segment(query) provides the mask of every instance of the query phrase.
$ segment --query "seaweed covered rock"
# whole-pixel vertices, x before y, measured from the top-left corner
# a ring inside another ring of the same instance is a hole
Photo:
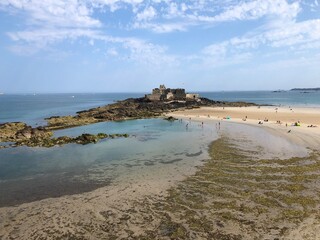
[[[94,143],[98,142],[99,138],[97,135],[89,134],[83,134],[81,135],[75,139],[75,142],[79,144],[83,144]]]
[[[85,145],[91,143],[95,143],[99,142],[99,140],[107,138],[125,137],[126,138],[130,136],[127,134],[113,134],[109,135],[105,133],[100,133],[96,134],[98,135],[85,133],[77,137],[72,138],[72,137],[65,136],[61,136],[57,138],[51,138],[51,136],[47,136],[43,138],[39,137],[40,138],[33,137],[26,139],[18,140],[14,145],[14,146],[18,146],[39,147],[47,147],[47,148],[55,146],[61,146],[66,144],[73,143]]]
[[[16,134],[20,131],[21,131],[27,127],[28,126],[24,123],[20,122],[12,122],[10,123],[5,123],[0,125],[0,140],[4,142],[7,141],[11,141],[16,139]]]
[[[178,120],[178,119],[171,116],[167,117],[166,117],[163,119],[171,122]]]
[[[42,127],[34,128],[25,124],[26,123],[18,122],[13,122],[11,123],[5,123],[0,125],[0,141],[3,142],[11,142],[22,141],[30,139],[41,139],[50,138],[53,134],[52,132]]]

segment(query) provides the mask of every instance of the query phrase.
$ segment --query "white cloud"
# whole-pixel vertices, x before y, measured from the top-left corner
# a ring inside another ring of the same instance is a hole
[[[166,47],[150,43],[141,39],[126,37],[117,38],[108,33],[109,20],[116,10],[121,9],[131,14],[128,18],[119,19],[119,23],[123,19],[122,26],[127,26],[126,30],[139,29],[146,29],[156,33],[166,33],[187,31],[191,27],[197,26],[214,27],[222,22],[263,20],[256,28],[237,36],[217,42],[203,48],[202,52],[193,54],[201,57],[213,59],[227,59],[231,56],[242,56],[238,59],[245,59],[249,50],[258,51],[261,46],[272,48],[310,49],[319,46],[320,38],[320,19],[298,21],[297,18],[302,6],[307,1],[299,0],[229,0],[225,1],[213,0],[196,0],[190,1],[164,0],[24,0],[1,0],[0,5],[0,11],[7,11],[25,17],[26,21],[19,30],[9,32],[8,36],[17,44],[12,49],[23,51],[24,47],[26,52],[34,52],[45,49],[65,40],[74,41],[85,37],[91,46],[96,45],[101,41],[107,44],[106,50],[108,54],[114,54],[113,50],[117,49],[117,55],[123,54],[121,47],[126,49],[131,58],[156,62],[177,62],[177,58],[169,54]],[[316,8],[319,4],[318,0],[312,1],[311,5]]]
[[[231,7],[222,13],[218,15],[211,18],[204,19],[204,20],[219,21],[247,20],[251,20],[260,18],[266,16],[273,16],[273,15],[278,17],[287,19],[291,19],[295,18],[300,10],[299,4],[298,2],[294,2],[291,4],[284,0],[258,0],[245,2],[241,4]]]
[[[50,45],[67,39],[72,40],[82,37],[89,37],[95,33],[96,29],[100,28],[102,24],[99,20],[92,17],[92,10],[84,1],[72,0],[67,1],[61,0],[4,0],[0,2],[0,9],[10,12],[13,15],[23,16],[25,20],[24,24],[20,25],[25,28],[22,30],[8,32],[7,34],[17,45],[9,48],[14,50],[14,52],[23,54],[30,53],[35,53],[41,50],[51,50]]]
[[[114,46],[116,46],[126,50],[123,54],[128,56],[128,59],[136,63],[157,66],[176,65],[178,62],[175,57],[167,54],[167,48],[159,45],[154,44],[135,38],[127,38],[107,36],[103,33],[96,30],[74,29],[73,30],[69,29],[42,29],[40,32],[39,30],[33,31],[24,31],[13,33],[8,33],[11,39],[18,42],[18,44],[9,48],[14,52],[21,55],[28,55],[36,53],[41,50],[53,52],[50,46],[54,43],[60,42],[67,39],[76,41],[79,38],[89,38],[89,44],[99,41],[104,43],[108,47],[107,54],[114,57],[120,57],[118,52]],[[21,44],[22,42],[26,44]]]
[[[98,20],[91,17],[91,11],[86,4],[76,0],[71,1],[57,0],[32,0],[28,1],[22,0],[3,0],[0,3],[0,5],[3,9],[5,6],[7,11],[14,10],[27,15],[27,23],[30,25],[37,25],[51,27],[97,27],[101,26],[101,22]]]
[[[308,20],[301,22],[288,24],[279,28],[277,28],[263,34],[265,39],[270,42],[272,46],[277,47],[290,46],[304,44],[316,41],[320,41],[320,19],[315,20]]]
[[[66,40],[71,41],[76,41],[82,38],[86,38],[91,47],[97,42],[101,42],[105,44],[107,48],[107,54],[114,57],[120,55],[116,48],[121,48],[125,50],[123,54],[128,55],[130,59],[138,63],[159,65],[158,64],[174,63],[174,57],[167,55],[165,47],[150,43],[136,38],[124,37],[116,37],[108,35],[102,31],[102,22],[93,16],[95,9],[101,9],[109,6],[111,12],[125,6],[125,4],[134,7],[142,3],[144,0],[71,0],[67,1],[61,0],[5,0],[0,2],[0,10],[12,11],[12,14],[17,14],[26,15],[28,20],[23,30],[7,32],[7,34],[16,44],[9,48],[17,54],[33,54],[42,51],[52,52],[53,45]],[[146,21],[156,17],[156,11],[151,5],[136,16],[141,21]]]
[[[144,64],[150,65],[150,64],[154,66],[154,67],[161,66],[161,67],[166,66],[173,66],[178,64],[176,57],[166,54],[167,48],[163,47],[142,41],[140,40],[132,39],[125,42],[124,46],[130,50],[130,59],[134,61],[137,61]]]
[[[54,29],[39,29],[41,30],[36,29],[38,30],[24,31],[14,32],[8,33],[8,34],[12,40],[18,42],[22,42],[36,46],[40,48],[46,47],[48,45],[54,43],[59,42],[63,40],[68,39],[74,40],[80,37],[87,37],[92,39],[97,33],[96,31],[88,29],[58,29],[60,30]]]
[[[260,45],[264,45],[277,48],[282,47],[297,46],[320,41],[320,20],[310,20],[299,23],[293,23],[290,25],[283,26],[272,30],[248,37],[236,37],[222,43],[214,44],[209,46],[205,48],[205,53],[214,52],[216,51],[210,51],[210,49],[216,49],[217,47],[224,46],[225,48],[248,49],[258,48]]]
[[[177,3],[173,2],[172,1],[169,5],[168,10],[168,16],[172,18],[178,16],[180,11],[179,12]]]
[[[156,10],[151,6],[147,8],[142,11],[143,12],[138,13],[136,17],[138,21],[144,21],[149,20],[154,18],[157,14]]]
[[[135,22],[131,25],[135,28],[149,29],[155,32],[160,33],[174,31],[181,31],[181,28],[170,28],[170,30],[166,30],[166,26],[172,26],[178,22],[183,24],[183,30],[185,30],[192,26],[208,24],[216,24],[221,22],[240,21],[254,20],[264,18],[281,20],[282,21],[290,21],[295,19],[301,9],[300,5],[298,0],[290,3],[286,0],[253,0],[239,1],[235,0],[223,1],[211,0],[205,1],[201,0],[187,1],[160,0],[158,1],[144,1],[136,4],[135,7],[144,9],[136,12],[136,18],[138,22],[143,20],[151,24],[138,24]],[[154,18],[157,14],[157,22],[152,21]],[[163,30],[161,30],[161,25],[163,25]]]
[[[208,65],[208,62],[238,62],[234,60],[251,61],[254,55],[260,56],[266,54],[264,50],[260,50],[260,48],[269,48],[268,53],[275,51],[281,50],[282,54],[296,54],[297,56],[301,56],[305,55],[307,51],[313,50],[320,49],[320,19],[316,20],[307,20],[299,23],[293,22],[278,26],[277,28],[273,28],[259,33],[248,33],[247,35],[240,37],[235,37],[225,41],[209,45],[202,50],[202,55],[198,56],[201,58],[204,65]],[[281,59],[281,56],[277,56],[278,59]]]
[[[134,28],[144,29],[148,29],[156,33],[168,33],[178,31],[186,31],[187,29],[187,28],[184,23],[159,23],[161,24],[155,23],[142,23],[138,22],[133,25]]]
[[[223,43],[213,44],[208,46],[203,49],[202,53],[206,54],[207,55],[213,56],[217,58],[220,58],[225,56],[227,52],[227,48],[229,43],[227,42],[221,42]]]
[[[115,48],[111,48],[107,50],[107,55],[114,57],[119,55],[118,54],[118,53],[116,49]]]
[[[130,5],[135,12],[135,10],[137,5],[143,4],[144,0],[85,0],[95,8],[101,8],[103,9],[107,7],[112,12],[114,12],[120,9],[125,8],[128,6],[126,5]]]

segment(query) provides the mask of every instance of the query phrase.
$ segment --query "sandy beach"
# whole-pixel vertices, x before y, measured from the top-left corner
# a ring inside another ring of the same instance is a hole
[[[189,1],[167,0],[92,0],[56,1],[0,0],[1,35],[0,102],[0,240],[320,240],[320,0],[207,0]]]
[[[215,108],[207,107],[201,107],[203,108],[175,112],[168,115],[178,118],[190,119],[199,121],[216,120],[220,121],[221,123],[226,122],[232,122],[252,125],[266,128],[276,134],[280,134],[285,137],[299,144],[316,149],[320,148],[320,108],[282,107],[260,106],[262,107],[219,107]],[[294,126],[296,122],[300,126]]]
[[[138,167],[123,175],[110,185],[87,193],[53,198],[22,204],[18,206],[0,208],[0,238],[5,239],[219,239],[320,239],[319,190],[319,174],[320,170],[319,157],[320,136],[319,127],[308,127],[308,125],[319,125],[319,112],[315,109],[286,109],[266,107],[249,107],[247,108],[204,108],[175,112],[167,115],[185,119],[181,124],[189,124],[187,132],[197,129],[207,133],[212,131],[212,137],[218,134],[219,138],[208,147],[209,159],[205,161],[196,161],[190,165],[159,165]],[[300,120],[301,126],[290,126]],[[268,117],[268,122],[263,121]]]

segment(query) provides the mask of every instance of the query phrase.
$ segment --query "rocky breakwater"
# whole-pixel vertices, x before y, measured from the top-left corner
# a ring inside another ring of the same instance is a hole
[[[130,98],[116,103],[79,112],[74,116],[54,116],[46,119],[48,124],[44,126],[33,128],[21,122],[17,122],[5,123],[0,125],[0,142],[11,142],[11,146],[19,146],[24,145],[32,147],[36,146],[45,147],[51,147],[57,145],[61,145],[69,143],[73,143],[84,144],[98,141],[103,138],[128,137],[128,134],[121,134],[109,135],[102,133],[97,135],[85,134],[75,138],[66,137],[52,138],[54,130],[70,128],[79,126],[108,121],[118,121],[132,119],[137,119],[158,117],[165,113],[179,110],[197,108],[204,106],[210,106],[214,107],[229,106],[237,107],[244,106],[251,106],[256,104],[240,102],[229,102],[213,101],[205,98],[201,98],[196,100],[178,101],[151,101],[145,98]],[[9,146],[0,145],[0,148]]]

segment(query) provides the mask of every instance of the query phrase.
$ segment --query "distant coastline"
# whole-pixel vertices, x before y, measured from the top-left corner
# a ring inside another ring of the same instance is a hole
[[[294,88],[289,91],[320,91],[320,88]]]

